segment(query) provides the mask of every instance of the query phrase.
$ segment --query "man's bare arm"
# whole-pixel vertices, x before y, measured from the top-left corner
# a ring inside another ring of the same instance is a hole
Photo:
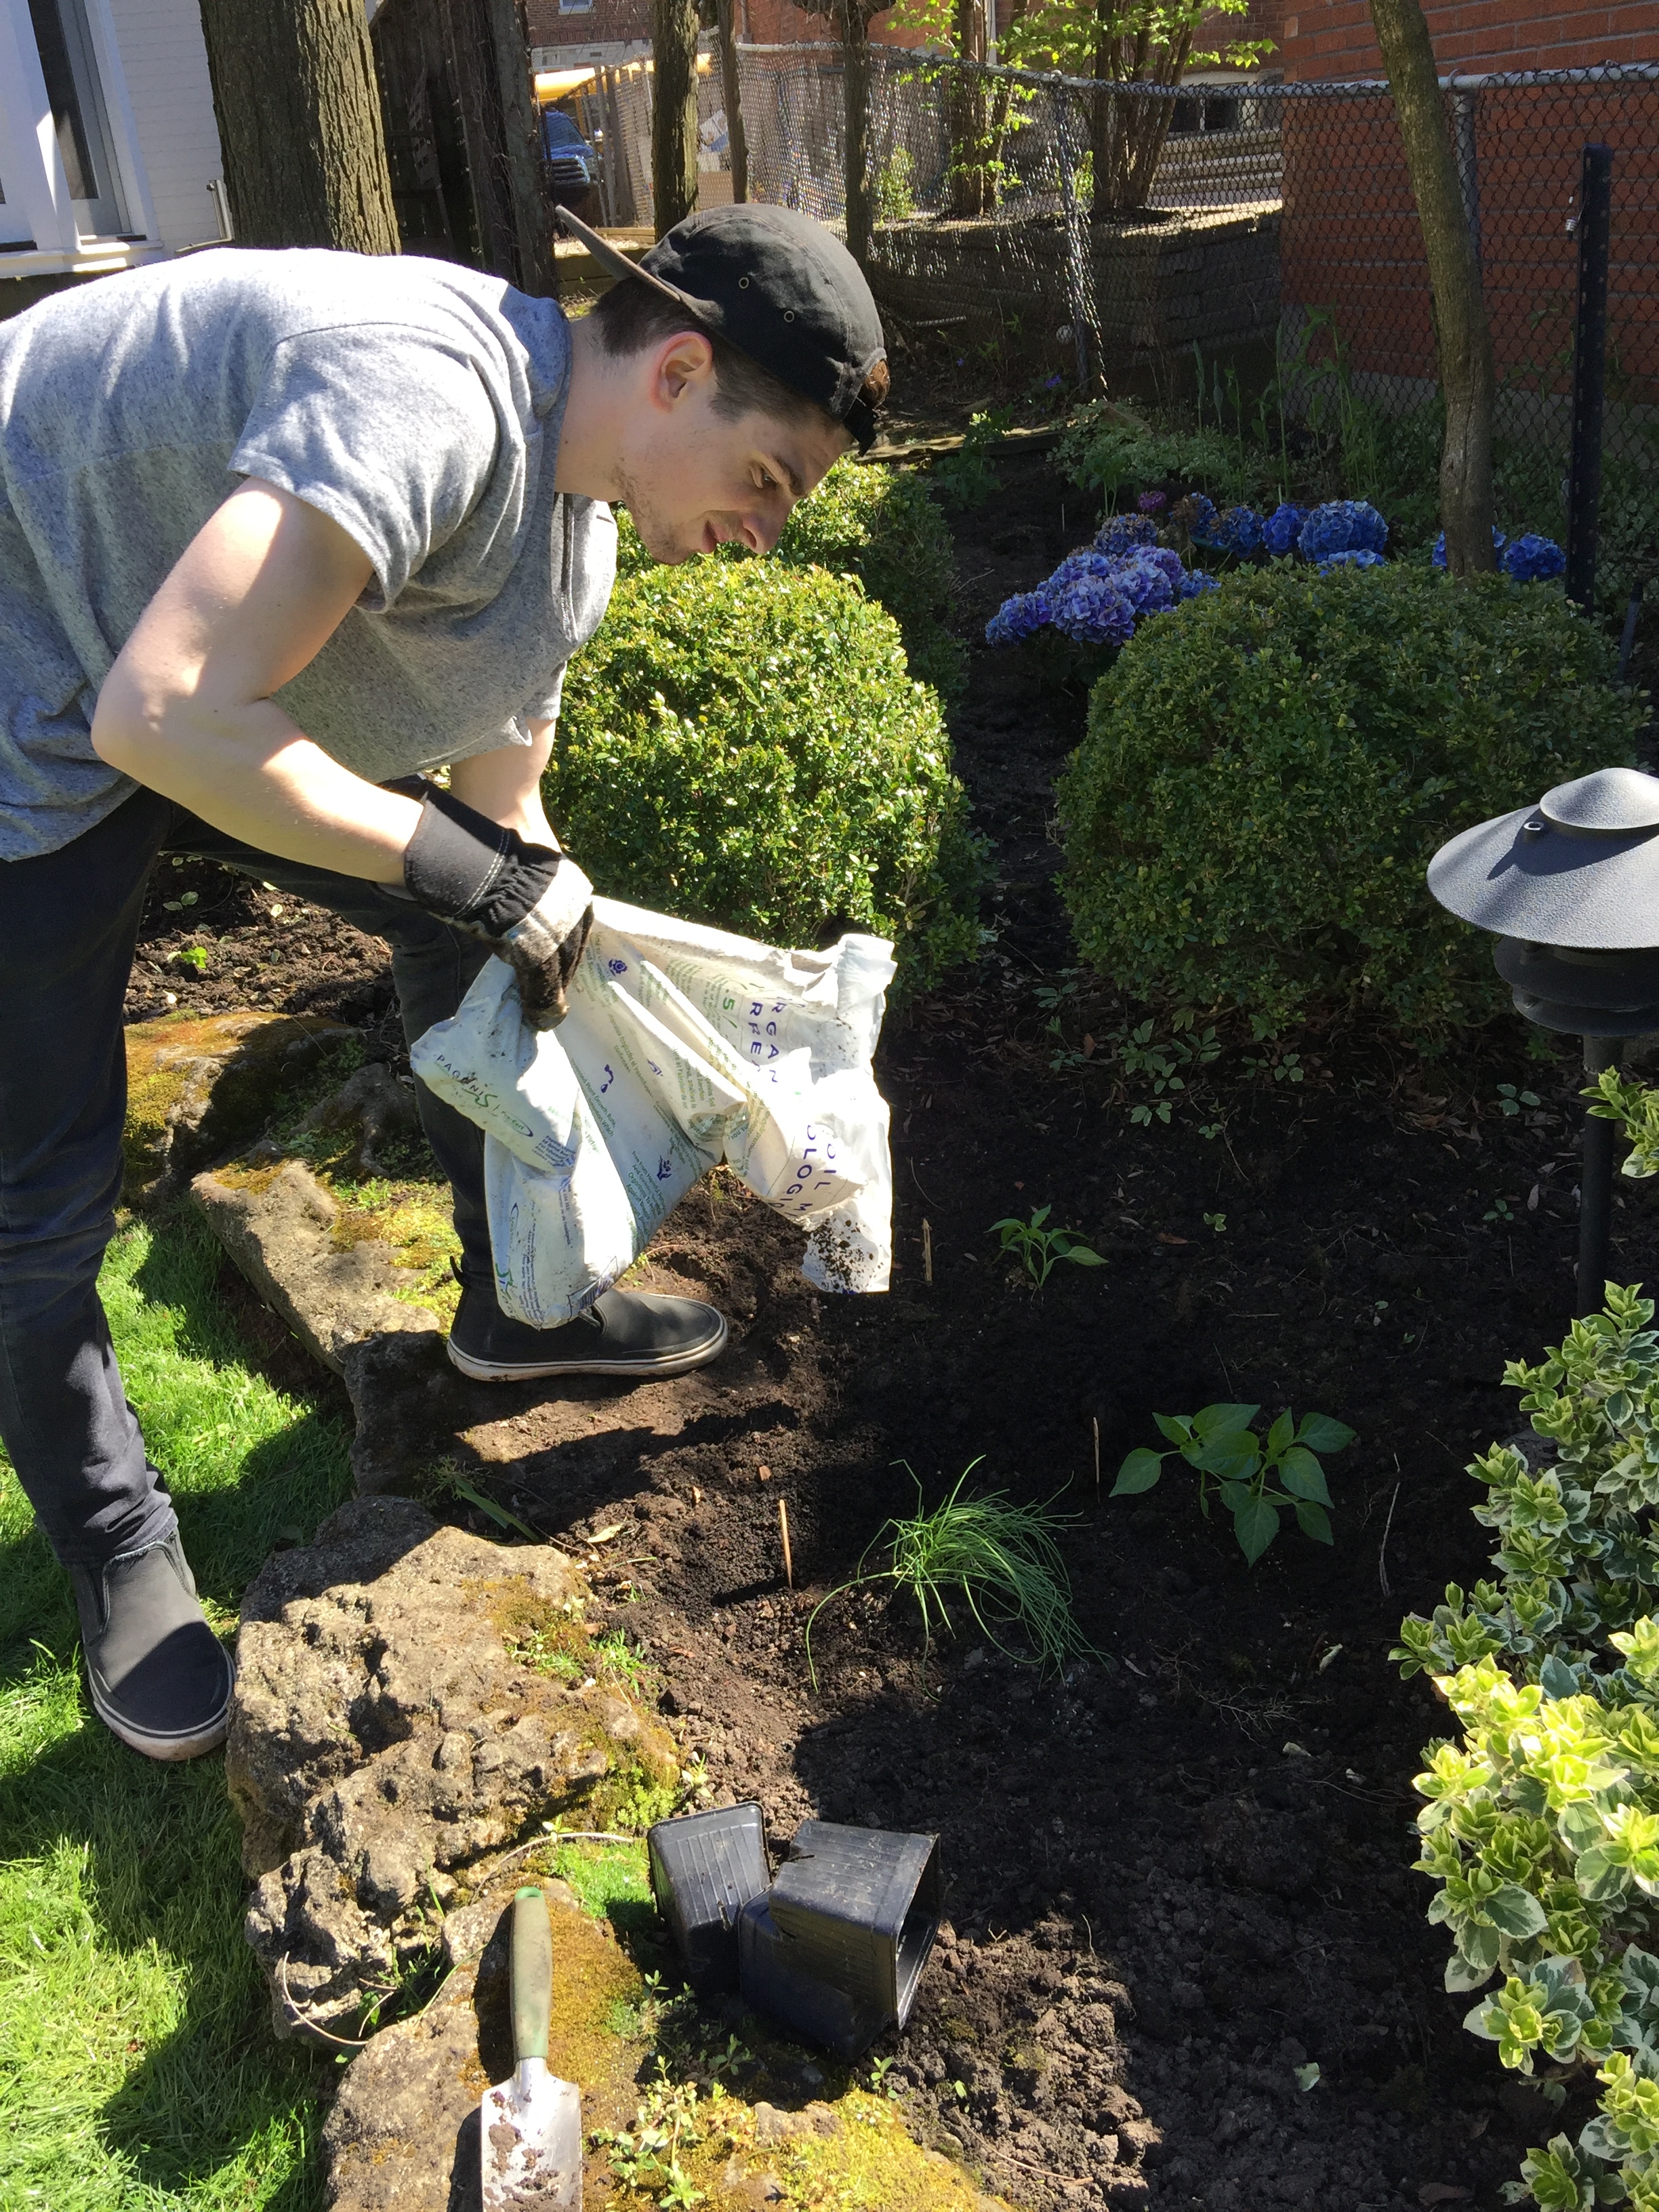
[[[550,720],[529,723],[532,743],[527,746],[510,744],[460,761],[451,769],[450,787],[456,796],[493,820],[514,830],[532,844],[557,844],[543,808],[539,782],[550,755],[556,724]]]
[[[198,532],[145,610],[103,684],[91,729],[94,749],[107,763],[257,848],[342,873],[389,883],[401,878],[404,850],[422,816],[418,803],[360,779],[307,738],[270,696],[314,659],[355,603],[372,573],[368,558],[344,531],[317,510],[265,482],[251,478],[233,493]]]

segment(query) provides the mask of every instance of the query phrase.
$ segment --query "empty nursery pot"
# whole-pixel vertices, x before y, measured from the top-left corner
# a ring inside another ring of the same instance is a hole
[[[761,1912],[747,1907],[740,1929],[740,1972],[744,1995],[844,2058],[857,2056],[887,2025],[903,2027],[937,1932],[942,1901],[937,1838],[808,1820],[799,1829]]]
[[[673,1935],[686,1978],[698,1996],[708,1996],[735,1989],[738,1983],[738,1918],[745,1903],[764,1893],[769,1880],[761,1808],[753,1802],[672,1819],[652,1826],[647,1837],[651,1883],[659,1911]]]
[[[878,2037],[888,2021],[883,2009],[872,2002],[861,2004],[846,1991],[809,1973],[801,1960],[799,1941],[785,1934],[773,1920],[766,1896],[752,1898],[743,1909],[737,1926],[740,1983],[744,2002],[833,2056],[848,2062],[856,2058]]]

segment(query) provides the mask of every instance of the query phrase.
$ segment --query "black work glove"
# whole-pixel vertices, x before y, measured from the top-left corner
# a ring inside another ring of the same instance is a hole
[[[580,963],[592,920],[591,883],[572,860],[556,848],[532,844],[439,787],[428,785],[420,791],[422,815],[404,854],[404,884],[414,902],[484,942],[518,972],[523,1016],[536,1029],[553,1028],[568,1013],[567,992]]]

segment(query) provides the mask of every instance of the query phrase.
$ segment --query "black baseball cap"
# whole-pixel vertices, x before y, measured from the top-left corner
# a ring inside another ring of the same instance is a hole
[[[867,451],[876,438],[875,410],[887,390],[886,349],[878,312],[866,280],[844,245],[822,224],[796,210],[754,202],[696,211],[669,231],[640,261],[632,261],[567,210],[557,210],[560,223],[616,276],[643,281],[686,310],[692,321],[739,349],[792,390],[821,406]]]

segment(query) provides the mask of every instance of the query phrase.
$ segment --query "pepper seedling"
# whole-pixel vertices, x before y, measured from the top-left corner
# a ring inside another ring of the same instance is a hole
[[[1334,1541],[1328,1516],[1332,1503],[1318,1454],[1337,1453],[1355,1441],[1356,1432],[1329,1415],[1307,1414],[1298,1425],[1289,1409],[1279,1415],[1263,1441],[1250,1428],[1260,1406],[1220,1403],[1207,1407],[1193,1416],[1153,1416],[1174,1449],[1160,1454],[1144,1447],[1131,1452],[1122,1464],[1110,1495],[1135,1495],[1151,1490],[1161,1478],[1164,1460],[1178,1454],[1199,1472],[1200,1508],[1206,1516],[1216,1496],[1232,1515],[1236,1535],[1248,1562],[1253,1565],[1279,1534],[1281,1506],[1291,1508],[1304,1534],[1328,1545]]]

